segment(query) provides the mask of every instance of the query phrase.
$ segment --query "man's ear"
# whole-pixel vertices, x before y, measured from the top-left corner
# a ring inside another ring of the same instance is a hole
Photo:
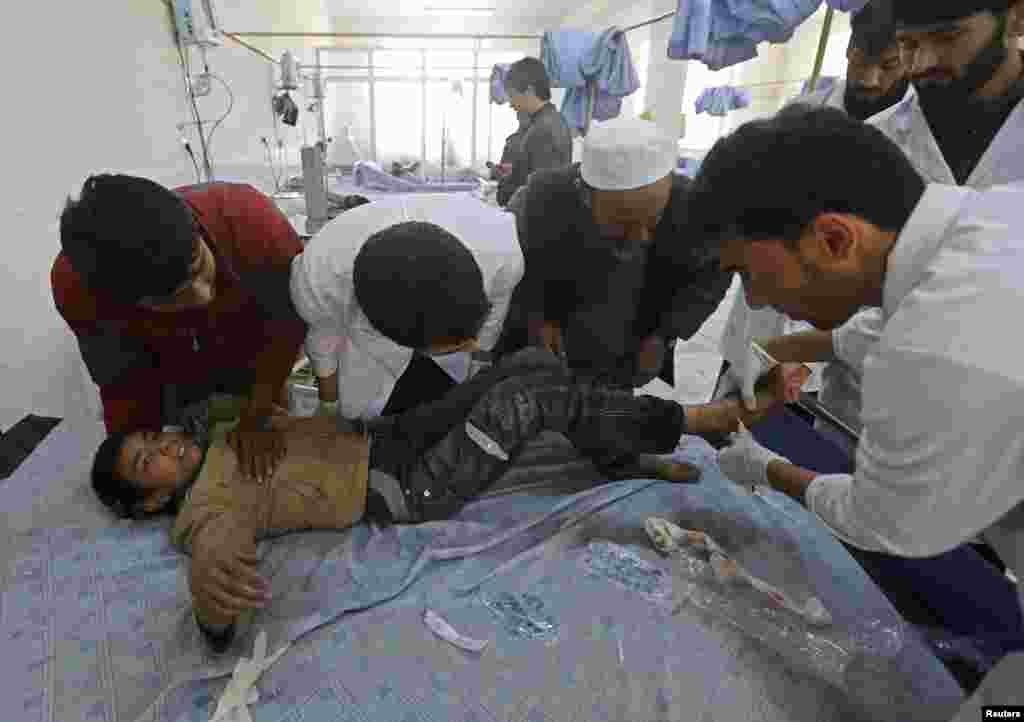
[[[822,213],[811,223],[812,232],[807,239],[810,243],[812,252],[817,256],[820,263],[831,265],[842,262],[848,257],[852,243],[851,235],[853,230],[844,215],[832,213]]]

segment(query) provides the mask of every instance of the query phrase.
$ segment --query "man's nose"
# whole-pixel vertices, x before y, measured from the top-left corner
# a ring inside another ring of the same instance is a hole
[[[861,84],[866,88],[873,90],[875,90],[881,87],[881,68],[877,66],[872,66],[865,70],[861,79]]]
[[[938,64],[938,54],[928,46],[922,45],[904,52],[903,57],[904,64],[908,68],[911,75],[916,77],[926,75],[935,70]]]

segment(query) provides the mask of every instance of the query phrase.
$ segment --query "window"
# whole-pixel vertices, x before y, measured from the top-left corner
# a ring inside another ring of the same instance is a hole
[[[443,160],[446,169],[450,172],[454,169],[462,169],[471,166],[472,86],[459,80],[455,81],[431,81],[427,83],[426,144],[426,159],[432,176],[435,172],[435,168],[440,169]],[[442,159],[442,136],[446,139],[446,151]]]
[[[378,78],[389,77],[396,77],[407,79],[419,76],[423,73],[422,67],[423,55],[419,50],[408,50],[397,51],[387,50],[385,51],[376,51],[373,56],[374,73]]]
[[[328,78],[341,76],[350,77],[369,77],[369,55],[368,51],[350,50],[325,50],[320,52],[320,61],[323,66],[327,66],[322,71],[323,78]]]
[[[426,51],[428,75],[436,79],[453,79],[465,77],[470,77],[474,64],[474,52],[457,51],[430,50]]]
[[[718,71],[712,71],[701,63],[692,61],[687,63],[687,73],[685,83],[682,112],[687,117],[683,141],[685,149],[700,152],[708,151],[721,134],[723,119],[705,114],[698,115],[695,109],[696,101],[706,88],[732,84],[736,68],[728,68]]]
[[[422,84],[418,82],[377,80],[375,84],[375,106],[377,153],[377,159],[386,169],[394,160],[405,162],[422,159],[423,129],[422,94]]]
[[[500,161],[506,138],[518,129],[518,121],[515,111],[507,104],[497,105],[490,102],[490,85],[489,76],[487,82],[481,81],[478,88],[477,111],[477,163],[481,164],[489,160],[496,163]]]
[[[682,143],[686,152],[706,152],[720,136],[730,132],[745,122],[773,114],[800,93],[803,83],[810,78],[818,50],[825,11],[824,6],[816,16],[796,29],[792,38],[783,45],[761,44],[758,48],[759,56],[755,59],[714,73],[700,62],[688,62],[683,108],[686,119],[686,133]],[[706,88],[726,85],[747,89],[751,95],[751,106],[735,111],[722,118],[695,113],[695,101]],[[821,73],[825,76],[844,76],[846,67],[845,55],[850,35],[849,22],[846,13],[835,13]]]
[[[348,166],[356,160],[370,160],[374,156],[373,152],[370,117],[370,85],[368,81],[344,81],[330,80],[325,83],[324,113],[326,134],[334,141],[328,146],[328,163],[335,165]]]
[[[495,63],[511,63],[538,52],[537,41],[447,38],[377,38],[369,42],[350,41],[345,48],[322,49],[318,52],[325,84],[324,119],[326,135],[334,140],[329,149],[329,162],[345,167],[357,158],[378,160],[386,169],[392,161],[426,161],[429,174],[438,175],[442,161],[453,171],[499,159],[507,136],[519,128],[516,116],[509,106],[495,106],[490,103],[490,75]],[[447,140],[447,151],[442,155],[442,133]],[[371,132],[371,97],[374,103],[373,127]],[[472,147],[475,116],[476,148]]]

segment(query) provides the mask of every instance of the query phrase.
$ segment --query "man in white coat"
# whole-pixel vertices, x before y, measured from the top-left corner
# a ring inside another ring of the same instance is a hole
[[[1017,0],[887,0],[901,57],[916,92],[869,120],[900,147],[927,182],[982,188],[1024,182],[1024,58],[1017,44],[1024,31],[1024,2]],[[762,318],[772,312],[753,312],[751,335],[762,336],[763,345],[780,361],[841,361],[829,368],[834,378],[822,380],[822,400],[848,425],[859,431],[861,365],[868,350],[881,336],[882,320],[878,309],[867,309],[831,333],[804,330],[778,339],[771,336],[791,330],[772,326]],[[752,385],[753,381],[744,379],[735,383]]]
[[[823,329],[837,328],[864,306],[881,307],[884,326],[880,341],[869,350],[864,361],[862,432],[854,475],[820,475],[793,465],[741,433],[718,457],[722,472],[740,484],[767,484],[803,502],[840,540],[860,549],[913,558],[936,556],[981,534],[1018,578],[1024,576],[1024,433],[1020,420],[1024,397],[1024,344],[1009,343],[995,319],[1024,304],[1024,230],[1021,223],[1024,191],[1010,186],[981,191],[926,182],[897,147],[877,130],[832,109],[793,109],[768,120],[751,122],[717,143],[705,160],[693,190],[696,227],[718,240],[724,269],[742,274],[750,307],[770,306]],[[777,167],[788,168],[788,183],[773,182]]]
[[[832,343],[831,335],[816,331],[808,324],[795,322],[769,309],[753,311],[747,307],[739,292],[730,315],[728,336],[735,336],[740,342],[736,348],[723,348],[725,358],[735,367],[719,387],[722,394],[743,386],[748,396],[752,393],[754,379],[736,378],[740,367],[734,354],[746,352],[748,337],[755,336],[769,353],[778,360],[815,363],[815,373],[807,390],[820,391],[819,402],[848,428],[860,433],[860,349],[877,341],[877,309],[858,317],[844,335],[842,353]],[[792,102],[838,108],[858,120],[866,120],[912,95],[896,36],[890,0],[873,0],[851,19],[852,34],[848,48],[846,78],[825,89],[795,98]],[[852,457],[855,444],[851,437],[836,430],[831,425],[818,422],[815,427]]]
[[[902,57],[916,93],[870,120],[903,150],[920,174],[930,182],[984,188],[1016,181],[1024,177],[1024,59],[1018,40],[1024,35],[1024,3],[1020,0],[891,0]]]
[[[853,15],[851,21],[852,32],[846,55],[847,59],[846,77],[827,88],[799,96],[793,102],[839,108],[858,120],[865,120],[887,109],[906,97],[910,91],[910,85],[896,39],[889,0],[871,0],[861,11]]]
[[[351,420],[398,413],[441,397],[448,389],[470,377],[473,351],[491,349],[501,331],[513,291],[523,275],[524,263],[513,216],[467,195],[422,194],[378,200],[343,213],[323,228],[292,262],[291,295],[296,309],[309,326],[305,349],[318,379],[321,408]]]

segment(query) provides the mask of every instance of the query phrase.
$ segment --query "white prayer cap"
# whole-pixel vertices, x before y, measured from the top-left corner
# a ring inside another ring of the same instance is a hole
[[[676,140],[652,122],[636,118],[617,118],[603,124],[594,126],[584,139],[581,169],[582,179],[591,187],[602,190],[632,190],[652,184],[673,172],[677,164],[678,149]]]

